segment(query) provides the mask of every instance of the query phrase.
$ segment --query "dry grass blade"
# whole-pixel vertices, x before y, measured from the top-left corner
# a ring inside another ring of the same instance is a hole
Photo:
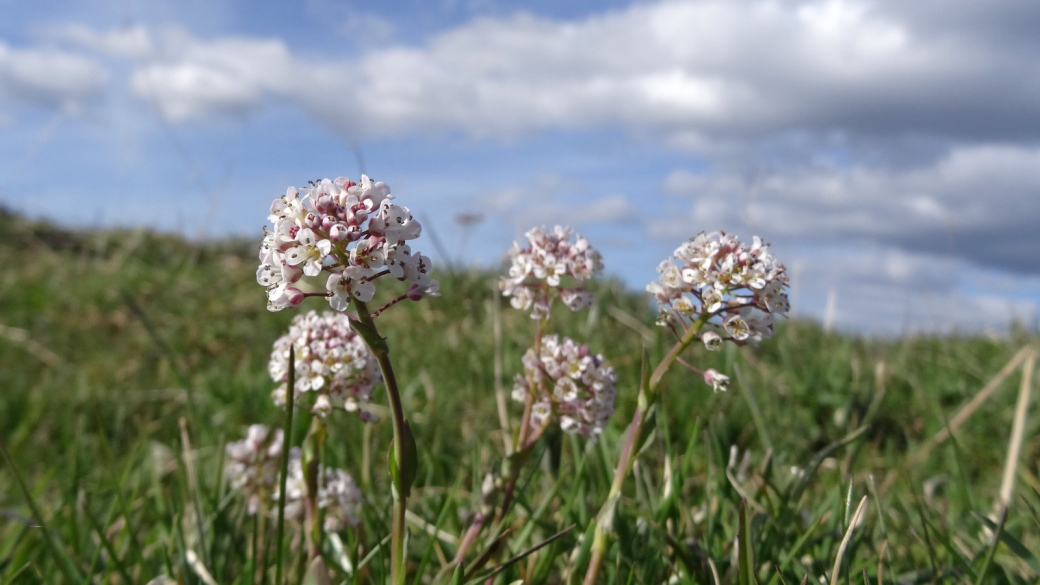
[[[712,559],[708,557],[707,561],[712,575],[714,585],[720,585],[720,580],[717,569]]]
[[[186,559],[189,565],[199,578],[207,585],[217,585],[217,583],[203,563],[193,550],[189,549],[186,553]]]
[[[56,367],[60,365],[63,360],[53,352],[31,338],[28,331],[19,328],[11,327],[0,324],[0,336],[12,342],[22,344],[29,353],[36,358],[47,365],[52,367]]]
[[[944,427],[939,431],[927,442],[919,447],[904,460],[902,468],[909,468],[919,464],[926,459],[933,449],[949,438],[952,432],[956,431],[999,387],[1002,382],[1028,357],[1034,354],[1035,350],[1027,345],[1019,350],[1005,365],[970,401],[960,408]],[[882,494],[886,493],[897,477],[897,472],[893,469],[888,473],[879,490]]]
[[[624,325],[631,329],[641,336],[646,344],[652,344],[656,339],[654,333],[645,325],[635,317],[616,306],[612,305],[607,308],[607,313]]]
[[[438,529],[433,525],[428,522],[416,513],[406,510],[406,518],[408,522],[419,528],[429,535],[434,537],[452,546],[458,546],[458,538],[455,536],[443,530]]]
[[[1032,383],[1032,378],[1036,355],[1036,351],[1030,351],[1023,366],[1021,383],[1016,405],[1012,430],[998,501],[995,506],[995,514],[1010,505],[1012,499],[1017,467],[1019,462],[1024,433]]]
[[[847,530],[840,544],[832,570],[830,583],[837,583],[840,575],[841,562],[853,532],[858,525],[864,512],[868,498],[867,496],[863,496],[854,513],[849,523]]]

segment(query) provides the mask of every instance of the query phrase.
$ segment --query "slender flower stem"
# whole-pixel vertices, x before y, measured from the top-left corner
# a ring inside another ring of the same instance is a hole
[[[461,541],[453,561],[454,565],[462,563],[489,519],[494,519],[496,524],[504,519],[511,506],[520,470],[535,442],[540,438],[545,427],[540,427],[531,435],[531,416],[536,388],[530,381],[519,431],[512,449],[512,454],[503,463],[503,467],[496,481],[504,484],[502,505],[496,515],[493,505],[481,510],[476,514]],[[534,348],[536,355],[540,354],[541,345],[546,319],[537,320]]]
[[[612,529],[613,518],[624,483],[635,462],[639,438],[658,396],[658,388],[664,376],[681,354],[695,339],[709,317],[705,313],[687,329],[682,337],[669,351],[657,366],[640,392],[636,411],[626,433],[626,441],[620,456],[608,497],[596,518],[596,525],[589,564],[584,581],[584,585],[593,585],[596,581],[607,547],[607,539]]]
[[[358,331],[377,359],[383,378],[392,415],[394,457],[399,470],[403,470],[407,463],[407,442],[411,439],[406,434],[407,423],[396,379],[389,356],[389,350],[385,343],[369,338],[372,333],[380,340],[374,321],[365,303],[355,299],[353,302],[357,308],[358,319],[367,331]],[[405,584],[406,574],[405,558],[406,504],[408,487],[402,471],[398,471],[394,481],[393,495],[394,499],[391,544],[391,582],[395,585]]]
[[[312,425],[305,440],[302,461],[307,491],[305,502],[305,521],[307,556],[308,563],[320,555],[323,537],[321,517],[321,511],[318,504],[318,494],[322,480],[322,465],[321,458],[326,431],[324,420],[316,415],[312,420]]]
[[[282,585],[283,562],[284,516],[286,501],[287,474],[292,433],[295,395],[295,347],[290,344],[288,365],[287,414],[283,433],[282,454],[276,536],[276,585]]]

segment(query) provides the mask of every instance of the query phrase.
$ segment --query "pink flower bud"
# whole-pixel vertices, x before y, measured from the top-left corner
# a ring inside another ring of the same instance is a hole
[[[296,287],[287,287],[284,294],[289,306],[292,307],[298,307],[304,300],[306,298],[304,293]]]
[[[333,242],[340,242],[348,238],[349,234],[349,230],[347,226],[341,223],[335,223],[327,230],[329,234],[330,238]]]
[[[714,392],[722,391],[726,391],[730,377],[724,375],[713,369],[709,369],[703,373],[703,377],[706,383],[712,386]]]

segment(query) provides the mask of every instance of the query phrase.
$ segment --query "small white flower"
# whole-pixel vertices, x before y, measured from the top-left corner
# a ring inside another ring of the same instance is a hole
[[[709,369],[703,373],[703,377],[706,383],[712,386],[714,392],[722,391],[725,392],[728,388],[729,377],[724,375],[713,369]]]
[[[701,339],[708,351],[716,351],[721,347],[722,339],[718,334],[712,331],[708,331],[701,335]]]

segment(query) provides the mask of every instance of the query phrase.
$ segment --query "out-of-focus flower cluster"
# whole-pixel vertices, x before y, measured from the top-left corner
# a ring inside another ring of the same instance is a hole
[[[786,290],[788,279],[784,265],[777,262],[757,235],[749,245],[724,232],[702,233],[675,249],[674,256],[658,265],[659,280],[648,285],[647,289],[658,301],[661,313],[660,324],[684,328],[700,320],[705,321],[701,339],[709,350],[718,349],[723,341],[730,340],[740,345],[771,337],[775,330],[775,315],[786,315],[790,308]]]
[[[279,429],[271,431],[264,425],[256,424],[249,427],[246,438],[226,445],[225,473],[231,487],[238,490],[247,498],[249,515],[256,515],[263,500],[268,502],[265,508],[272,511],[276,509],[280,491],[280,469],[283,445],[283,432]],[[323,484],[319,488],[316,500],[319,508],[325,511],[324,529],[328,532],[334,532],[356,524],[360,521],[361,492],[349,474],[340,469],[325,469]],[[286,516],[291,519],[302,519],[304,511],[304,500],[307,490],[299,448],[291,448],[289,455],[289,462],[286,480]]]
[[[594,296],[577,284],[603,271],[602,256],[580,235],[571,243],[572,228],[557,226],[550,232],[542,228],[534,228],[525,234],[529,245],[523,249],[516,241],[508,253],[512,263],[508,275],[500,280],[500,287],[504,296],[511,297],[511,306],[523,310],[531,309],[531,317],[535,319],[548,319],[553,296],[551,291],[556,290],[564,304],[574,311],[591,306]],[[577,281],[573,286],[563,287],[565,276]]]
[[[283,434],[280,429],[271,431],[264,425],[256,424],[249,427],[246,438],[240,441],[228,443],[226,447],[225,473],[231,487],[239,490],[247,498],[249,514],[255,515],[260,507],[261,502],[277,490],[283,441]]]
[[[362,494],[351,476],[343,470],[326,468],[323,475],[324,480],[318,489],[316,500],[319,509],[324,510],[325,518],[323,527],[326,532],[337,532],[349,526],[355,526],[360,522],[361,514]],[[285,518],[292,520],[301,521],[305,514],[305,499],[308,492],[299,448],[292,448],[287,470]],[[272,498],[276,504],[280,494],[279,486],[275,486]]]
[[[341,313],[311,311],[294,317],[288,333],[275,341],[269,364],[269,372],[273,380],[281,385],[271,395],[278,406],[286,404],[290,347],[295,346],[295,394],[298,400],[309,391],[317,394],[311,409],[315,415],[324,417],[336,406],[351,412],[356,412],[363,421],[376,419],[375,415],[365,410],[363,406],[369,402],[374,386],[382,381],[377,360],[362,339],[350,329],[348,316]]]
[[[531,421],[541,427],[551,418],[558,419],[561,429],[569,433],[595,438],[602,430],[614,410],[616,376],[612,367],[606,363],[602,355],[593,355],[587,346],[581,345],[566,337],[561,340],[555,335],[547,335],[541,341],[539,351],[530,348],[521,359],[525,370],[516,376],[512,395],[515,400],[525,403],[529,395],[533,398]]]
[[[353,298],[365,303],[375,295],[374,280],[386,275],[411,284],[403,296],[412,300],[438,295],[439,284],[428,275],[431,265],[429,258],[411,250],[407,242],[420,236],[422,225],[411,216],[408,208],[393,203],[389,187],[362,174],[360,185],[342,177],[333,181],[326,179],[299,190],[289,186],[285,196],[273,202],[268,220],[274,225],[261,242],[257,282],[268,289],[269,310],[275,311],[298,306],[305,298],[304,290],[297,285],[303,276],[314,277],[327,272],[325,287],[332,309],[344,311]]]

